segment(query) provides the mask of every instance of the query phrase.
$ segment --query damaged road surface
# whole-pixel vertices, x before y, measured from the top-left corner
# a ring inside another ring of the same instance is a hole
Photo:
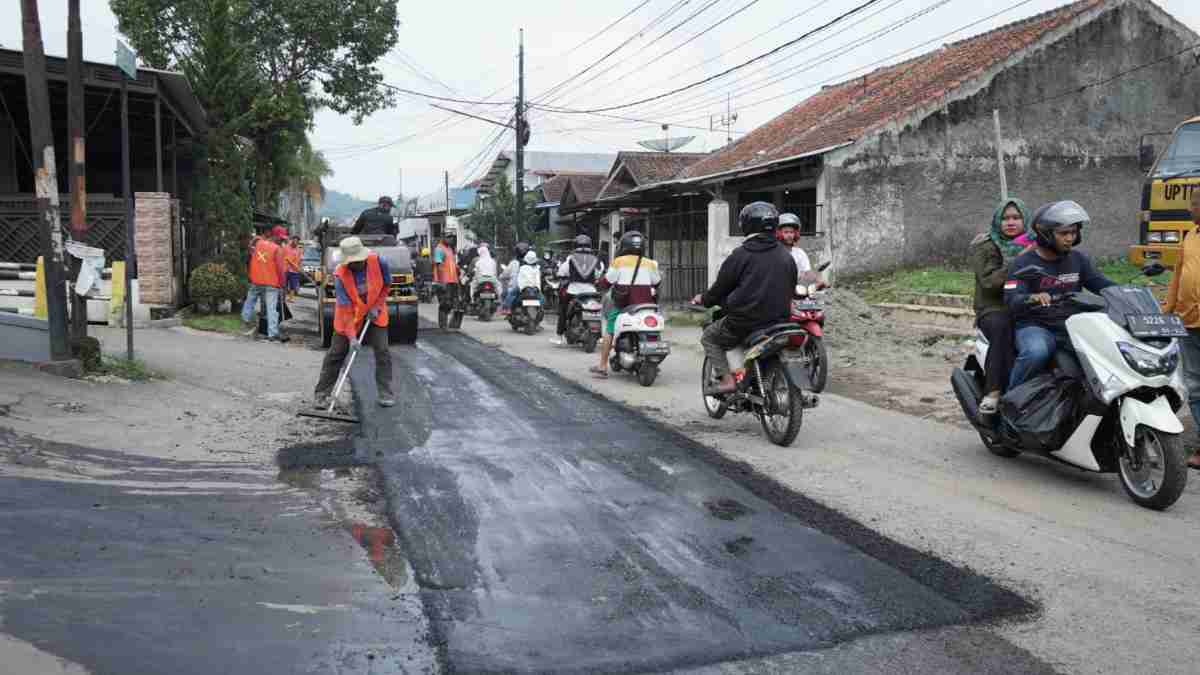
[[[896,672],[892,667],[934,672],[1050,672],[1050,668],[977,624],[1033,611],[1027,601],[979,576],[890,541],[645,418],[532,366],[461,335],[430,331],[417,348],[393,350],[400,406],[386,410],[374,408],[367,358],[354,375],[365,414],[358,453],[372,456],[381,470],[392,520],[411,566],[448,672],[641,672],[704,667],[766,657],[822,651],[831,659],[802,662],[820,672]],[[804,433],[793,447],[779,452],[804,452]],[[777,672],[759,662],[745,672]],[[829,424],[816,411],[806,423]],[[925,628],[947,631],[936,641]]]

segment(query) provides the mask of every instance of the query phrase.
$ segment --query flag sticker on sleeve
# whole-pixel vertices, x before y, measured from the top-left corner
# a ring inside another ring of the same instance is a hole
[[[1018,286],[1018,282],[1015,280],[1008,280],[1004,285],[1004,290],[1008,291],[1009,290],[1016,290]]]

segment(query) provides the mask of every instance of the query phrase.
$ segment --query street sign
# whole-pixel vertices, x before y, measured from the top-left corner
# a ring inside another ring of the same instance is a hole
[[[136,54],[127,46],[119,40],[116,41],[116,65],[122,71],[131,79],[136,79]]]

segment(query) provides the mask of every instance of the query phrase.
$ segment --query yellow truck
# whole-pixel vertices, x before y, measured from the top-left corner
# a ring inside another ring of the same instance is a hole
[[[418,302],[413,265],[409,248],[398,244],[392,235],[360,235],[362,242],[387,261],[392,277],[387,302],[389,320],[388,331],[390,343],[413,344],[417,342],[418,324]],[[332,231],[322,236],[325,244],[321,268],[323,272],[317,292],[320,337],[322,346],[327,349],[332,342],[334,309],[336,304],[335,279],[334,273],[341,257],[338,243],[347,234],[343,231]]]
[[[1154,260],[1172,268],[1175,264],[1184,233],[1194,228],[1188,208],[1192,193],[1200,189],[1200,116],[1183,122],[1170,135],[1171,139],[1164,152],[1158,153],[1153,145],[1142,142],[1139,148],[1139,161],[1146,174],[1142,189],[1140,210],[1138,214],[1139,244],[1130,247],[1129,260],[1139,267]]]

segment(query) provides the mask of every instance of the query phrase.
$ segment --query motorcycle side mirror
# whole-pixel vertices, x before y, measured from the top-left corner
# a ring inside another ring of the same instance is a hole
[[[1163,274],[1166,270],[1165,266],[1158,262],[1153,262],[1145,265],[1142,269],[1142,274],[1148,277],[1154,277]]]
[[[1154,165],[1157,155],[1155,146],[1151,144],[1144,144],[1139,146],[1138,152],[1139,164],[1139,168],[1144,172],[1148,172]]]

